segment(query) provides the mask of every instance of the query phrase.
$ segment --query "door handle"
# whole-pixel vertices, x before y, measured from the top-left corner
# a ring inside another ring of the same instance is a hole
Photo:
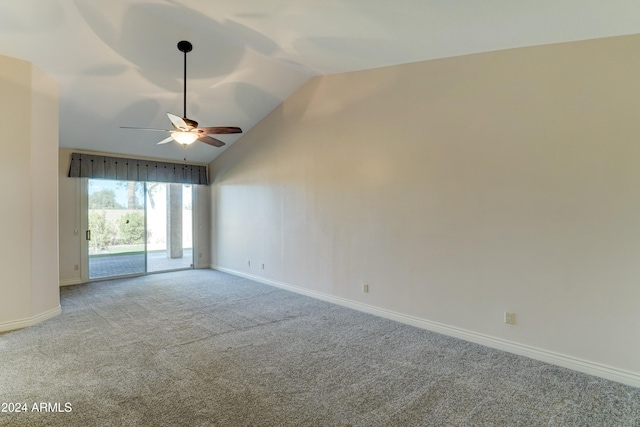
[[[87,230],[86,233],[86,240],[91,240],[91,230]]]

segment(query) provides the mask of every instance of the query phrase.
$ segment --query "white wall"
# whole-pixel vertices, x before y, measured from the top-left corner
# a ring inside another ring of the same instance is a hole
[[[322,296],[437,330],[640,386],[640,182],[640,56],[640,35],[478,54],[316,78],[311,80],[211,164],[213,267]],[[504,311],[517,312],[518,325],[503,324]],[[362,283],[369,283],[370,293],[362,293]]]
[[[1,194],[3,205],[0,221],[2,240],[0,247],[0,264],[3,276],[0,285],[0,331],[25,327],[60,313],[58,286],[57,195],[58,103],[57,85],[52,79],[28,62],[0,56],[0,116],[3,120],[1,144],[3,155],[0,161]]]

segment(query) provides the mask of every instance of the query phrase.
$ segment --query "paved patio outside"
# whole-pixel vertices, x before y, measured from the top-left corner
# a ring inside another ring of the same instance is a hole
[[[148,253],[147,264],[147,271],[145,271],[145,253],[133,253],[93,256],[89,256],[89,279],[95,279],[122,276],[136,274],[143,274],[146,272],[154,272],[192,268],[193,260],[193,250],[185,247],[182,258],[168,258],[166,252],[152,252]]]

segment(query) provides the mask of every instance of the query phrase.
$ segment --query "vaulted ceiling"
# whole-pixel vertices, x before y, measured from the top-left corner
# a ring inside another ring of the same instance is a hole
[[[190,40],[194,47],[188,58],[188,116],[204,126],[239,126],[246,132],[311,77],[494,50],[620,35],[640,33],[640,3],[636,0],[542,0],[525,2],[509,0],[401,0],[394,2],[383,0],[18,0],[0,2],[0,54],[30,61],[55,78],[60,88],[60,146],[80,149],[172,160],[188,160],[203,164],[211,161],[242,135],[223,135],[218,138],[228,144],[223,149],[197,143],[184,149],[176,143],[155,145],[166,136],[161,133],[119,129],[123,126],[170,128],[166,112],[182,115],[183,55],[176,47],[178,40]]]

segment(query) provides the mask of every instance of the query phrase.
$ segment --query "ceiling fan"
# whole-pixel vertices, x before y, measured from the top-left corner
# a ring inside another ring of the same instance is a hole
[[[186,146],[196,141],[200,141],[213,146],[222,147],[225,143],[211,136],[217,134],[230,134],[243,133],[239,127],[198,127],[198,122],[187,118],[186,112],[187,62],[187,53],[191,51],[193,47],[191,43],[187,41],[180,41],[177,45],[178,49],[184,53],[184,88],[183,101],[184,113],[182,117],[169,113],[167,115],[173,126],[173,129],[159,129],[132,127],[120,127],[126,129],[130,129],[154,131],[168,132],[172,135],[158,143],[158,145],[174,141]]]

